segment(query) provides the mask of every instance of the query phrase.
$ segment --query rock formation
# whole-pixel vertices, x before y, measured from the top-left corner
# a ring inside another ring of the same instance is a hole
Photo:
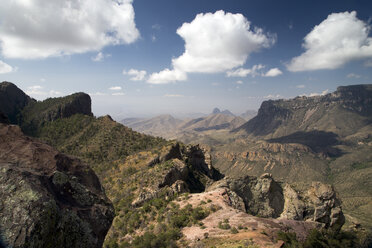
[[[331,228],[337,231],[340,230],[345,220],[341,207],[341,203],[337,196],[332,186],[317,182],[313,182],[312,186],[305,192],[296,192],[291,186],[287,184],[283,187],[273,179],[271,174],[267,173],[258,178],[251,176],[236,179],[226,178],[216,182],[207,189],[208,192],[220,188],[227,188],[231,203],[235,208],[242,210],[242,204],[244,204],[244,208],[246,212],[255,216],[270,218],[279,218],[283,219],[304,221],[308,220],[320,223],[326,228]]]
[[[114,216],[114,208],[106,196],[97,176],[89,167],[76,158],[72,158],[60,153],[50,146],[23,135],[19,126],[0,124],[0,211],[1,235],[6,243],[12,247],[101,247],[106,234]]]
[[[23,108],[31,102],[35,101],[28,96],[20,89],[15,85],[9,82],[2,82],[0,85],[0,111],[9,119],[10,123],[15,124],[19,123],[20,114]]]

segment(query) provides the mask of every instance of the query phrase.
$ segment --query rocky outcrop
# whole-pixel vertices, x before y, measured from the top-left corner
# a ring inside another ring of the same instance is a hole
[[[172,195],[188,192],[202,192],[210,185],[224,176],[212,166],[210,154],[198,145],[192,145],[186,146],[176,143],[172,145],[165,151],[163,153],[147,162],[148,167],[156,169],[156,165],[162,167],[162,174],[157,178],[156,182],[152,186],[142,190],[137,197],[132,203],[133,206],[137,207],[148,201],[161,195],[174,196]]]
[[[337,198],[336,193],[331,185],[327,185],[319,182],[313,182],[310,188],[306,192],[302,192],[301,195],[288,185],[285,186],[284,191],[284,195],[285,203],[281,218],[299,220],[309,220],[318,222],[324,224],[324,227],[336,230],[340,230],[345,221],[341,206],[341,201]]]
[[[106,196],[97,176],[89,167],[76,158],[72,158],[60,153],[53,148],[45,144],[24,136],[18,126],[0,124],[0,229],[1,235],[9,246],[16,247],[102,247],[102,243],[114,217],[114,208]]]
[[[272,217],[274,218],[279,217],[283,209],[284,203],[283,191],[280,185],[274,180],[270,174],[265,174],[258,178],[251,176],[247,176],[243,178],[234,179],[228,178],[223,179],[219,182],[218,182],[206,190],[211,190],[220,187],[226,187],[237,194],[244,202],[245,208],[247,213],[257,216],[264,217]]]
[[[0,85],[0,112],[9,119],[10,123],[14,124],[18,124],[20,116],[21,111],[25,106],[34,101],[15,85],[9,82],[2,82]]]
[[[320,223],[326,228],[331,228],[337,231],[340,230],[345,221],[341,206],[341,202],[337,197],[333,187],[319,182],[314,182],[310,188],[305,192],[297,192],[291,186],[287,184],[283,187],[273,179],[271,174],[267,173],[258,178],[249,176],[242,178],[235,179],[229,178],[225,178],[215,183],[208,188],[207,191],[212,191],[219,188],[226,188],[230,201],[230,205],[237,209],[244,210],[246,212],[255,216],[286,219],[290,220],[309,221]],[[242,206],[242,201],[244,204],[244,209]]]

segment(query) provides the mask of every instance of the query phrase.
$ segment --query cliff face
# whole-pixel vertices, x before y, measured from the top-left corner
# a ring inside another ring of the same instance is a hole
[[[263,102],[258,112],[257,116],[252,119],[234,131],[243,131],[249,135],[274,138],[300,131],[308,131],[319,130],[333,132],[340,136],[344,136],[349,135],[371,122],[372,108],[372,85],[354,85],[352,86],[344,86],[340,87],[334,92],[323,96],[307,97],[297,97],[293,99],[285,100],[271,100]]]
[[[105,236],[111,224],[114,214],[113,206],[106,196],[98,178],[90,168],[79,160],[60,153],[53,148],[23,135],[19,127],[11,125],[0,124],[0,209],[1,235],[6,243],[12,247],[101,247]]]
[[[4,82],[0,83],[0,112],[2,112],[9,119],[10,123],[14,124],[18,124],[20,116],[19,115],[23,108],[30,103],[34,101],[15,85],[9,82]]]
[[[85,93],[76,93],[65,97],[55,98],[50,98],[43,101],[37,102],[33,102],[29,104],[23,109],[22,114],[21,124],[22,130],[28,134],[32,134],[42,125],[47,122],[50,122],[59,119],[63,118],[67,118],[76,114],[81,114],[86,115],[93,116],[91,109],[91,99],[89,95]]]

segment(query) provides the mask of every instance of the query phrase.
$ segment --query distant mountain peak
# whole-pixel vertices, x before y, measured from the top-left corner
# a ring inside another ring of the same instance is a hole
[[[220,109],[216,107],[216,108],[213,109],[212,114],[216,114],[221,113]]]

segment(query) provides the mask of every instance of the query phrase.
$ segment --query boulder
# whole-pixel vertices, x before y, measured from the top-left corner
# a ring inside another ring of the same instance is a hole
[[[114,210],[112,204],[106,196],[98,178],[89,166],[83,163],[78,159],[70,157],[60,153],[52,147],[28,137],[23,134],[18,126],[1,124],[0,125],[0,235],[10,247],[101,247],[114,216]]]

